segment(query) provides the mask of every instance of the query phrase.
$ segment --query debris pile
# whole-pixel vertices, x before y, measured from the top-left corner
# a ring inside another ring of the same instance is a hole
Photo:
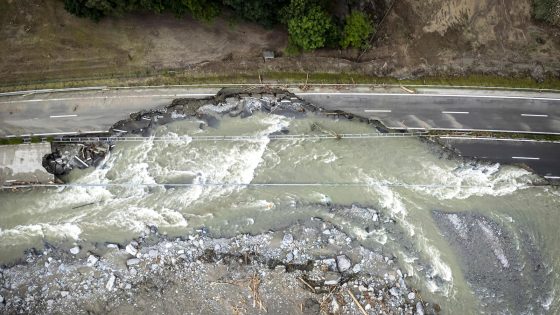
[[[251,116],[255,111],[260,111],[293,117],[303,117],[306,112],[322,111],[321,109],[300,99],[292,93],[281,89],[265,88],[237,89],[227,88],[222,90],[214,97],[200,99],[184,98],[174,99],[170,105],[164,107],[132,113],[128,119],[117,122],[111,129],[115,135],[138,134],[144,136],[151,136],[156,127],[178,120],[193,118],[204,121],[200,128],[206,126],[214,126],[218,124],[220,116],[225,115],[244,118]]]
[[[136,313],[148,310],[170,308],[179,313],[263,313],[270,312],[290,314],[298,313],[311,314],[323,313],[368,314],[414,314],[437,313],[440,307],[423,300],[420,292],[410,287],[406,280],[411,276],[399,270],[395,259],[357,245],[349,236],[329,223],[318,219],[311,219],[283,230],[254,235],[240,235],[230,238],[212,238],[204,227],[191,235],[173,239],[160,234],[156,226],[148,226],[139,238],[124,244],[76,245],[70,249],[48,247],[28,252],[24,263],[2,269],[0,295],[4,301],[0,306],[2,313],[68,314],[83,313]]]
[[[80,143],[75,144],[61,143],[57,143],[53,144],[54,148],[53,152],[44,156],[42,163],[43,167],[50,173],[59,176],[67,175],[74,168],[84,169],[90,167],[94,167],[100,164],[110,150],[111,145],[103,142],[98,142],[94,143],[88,143],[84,144]]]

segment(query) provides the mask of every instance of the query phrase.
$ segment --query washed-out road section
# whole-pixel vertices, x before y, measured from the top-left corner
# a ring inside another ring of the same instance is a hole
[[[457,150],[462,156],[475,158],[483,160],[508,164],[517,164],[529,166],[536,173],[554,182],[560,182],[560,142],[534,141],[524,141],[503,139],[483,138],[442,137],[441,141]]]
[[[373,89],[365,86],[343,91],[325,87],[303,91],[292,89],[290,90],[308,101],[330,110],[341,110],[360,116],[379,120],[390,128],[420,130],[484,130],[514,132],[560,134],[560,94],[517,91],[418,89],[416,94],[409,94],[400,89]],[[0,136],[43,135],[82,133],[107,131],[114,122],[127,118],[130,113],[165,105],[175,98],[201,98],[215,95],[220,89],[219,87],[191,87],[189,88],[135,88],[75,91],[60,93],[37,93],[18,95],[7,95],[0,97]]]
[[[417,88],[415,95],[397,87],[377,88],[362,86],[347,88],[321,86],[302,91],[297,88],[289,89],[307,101],[329,110],[341,110],[359,116],[379,120],[389,128],[414,130],[438,130],[469,131],[477,130],[526,133],[560,134],[560,93],[542,93],[519,90],[513,91]],[[31,136],[48,136],[107,132],[114,123],[128,117],[130,113],[166,105],[176,98],[199,98],[214,96],[222,87],[208,87],[136,88],[75,90],[66,92],[10,94],[0,96],[0,137]],[[525,163],[540,174],[553,179],[560,176],[559,144],[534,142],[493,142],[480,140],[458,141],[453,142],[464,156],[483,158],[509,163]]]

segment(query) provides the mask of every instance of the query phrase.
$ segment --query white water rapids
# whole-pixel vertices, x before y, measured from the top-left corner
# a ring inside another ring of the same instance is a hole
[[[240,233],[257,233],[281,227],[312,215],[336,223],[366,246],[394,254],[403,270],[412,275],[414,284],[422,290],[424,297],[438,302],[447,314],[475,314],[485,308],[473,293],[473,284],[465,280],[465,264],[434,221],[432,210],[481,214],[512,231],[525,230],[531,233],[550,276],[549,292],[534,292],[532,311],[536,313],[554,313],[560,311],[558,298],[552,292],[559,286],[557,271],[560,266],[560,239],[556,225],[560,220],[560,196],[554,188],[529,186],[536,176],[520,168],[495,164],[480,164],[440,158],[436,149],[414,138],[332,139],[254,140],[218,142],[190,140],[189,135],[245,135],[264,136],[288,128],[294,134],[310,132],[311,122],[317,122],[340,133],[372,133],[372,126],[352,121],[317,118],[294,119],[272,114],[259,114],[246,118],[223,118],[218,128],[199,129],[199,122],[186,120],[159,127],[157,134],[177,141],[120,142],[102,165],[95,170],[73,171],[70,184],[110,184],[106,186],[77,186],[53,189],[37,189],[18,193],[0,192],[0,249],[2,262],[7,263],[19,258],[25,249],[42,246],[43,242],[59,243],[123,241],[135,237],[150,223],[172,236],[204,226],[217,236],[228,236]],[[375,208],[397,222],[398,231],[367,231],[365,222],[329,215],[328,205],[349,205],[353,203]],[[357,184],[344,186],[329,185],[257,186],[245,184],[268,183],[291,184],[306,183]],[[458,234],[464,236],[469,226],[458,217],[449,216]],[[497,262],[507,261],[499,244],[494,244],[492,250],[498,254]],[[158,184],[197,184],[184,187]],[[490,235],[492,230],[484,226]]]

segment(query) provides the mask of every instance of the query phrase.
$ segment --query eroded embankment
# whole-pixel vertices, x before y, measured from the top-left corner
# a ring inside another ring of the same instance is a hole
[[[335,118],[355,119],[361,122],[372,124],[375,132],[385,132],[389,131],[380,122],[351,114],[339,110],[329,111],[305,101],[299,98],[294,94],[285,90],[274,88],[252,88],[248,89],[230,88],[224,88],[216,96],[200,99],[180,98],[173,100],[168,106],[132,113],[130,117],[114,124],[111,129],[112,135],[79,143],[53,142],[53,153],[43,158],[43,165],[49,173],[56,175],[58,179],[64,181],[64,176],[69,174],[72,169],[77,168],[81,169],[98,166],[114,146],[119,137],[134,136],[151,137],[157,127],[176,121],[188,119],[195,119],[200,121],[200,129],[218,126],[220,118],[225,116],[245,118],[251,116],[255,112],[262,112],[296,118],[304,118],[310,113]],[[335,134],[316,123],[310,132],[317,133]],[[279,131],[288,135],[289,129]],[[66,140],[74,138],[69,136]]]

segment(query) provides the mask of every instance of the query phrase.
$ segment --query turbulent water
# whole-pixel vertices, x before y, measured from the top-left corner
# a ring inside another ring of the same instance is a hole
[[[319,217],[336,224],[367,247],[395,255],[402,269],[413,276],[412,284],[421,289],[424,298],[437,302],[446,314],[511,313],[559,313],[560,307],[558,298],[560,258],[560,236],[557,225],[560,220],[560,193],[555,188],[530,186],[537,178],[521,168],[491,164],[479,164],[444,158],[438,149],[415,138],[321,139],[272,140],[261,138],[239,141],[192,141],[198,135],[268,135],[288,128],[291,134],[310,133],[313,121],[339,133],[372,133],[372,126],[355,121],[310,117],[299,119],[263,113],[245,118],[224,117],[215,128],[200,129],[200,122],[188,120],[175,122],[158,128],[155,136],[167,137],[169,141],[120,142],[101,166],[94,170],[74,171],[70,179],[73,184],[125,184],[103,187],[71,187],[20,192],[0,192],[0,258],[2,263],[13,263],[27,248],[40,247],[46,242],[70,246],[76,242],[115,242],[128,240],[138,235],[148,223],[171,235],[179,235],[204,226],[214,236],[231,236],[241,233],[257,233],[286,226],[302,218]],[[368,205],[395,221],[394,229],[371,229],[372,220],[362,218],[358,215],[340,216],[329,210],[332,205]],[[186,183],[198,184],[190,186],[172,186]],[[298,184],[294,185],[258,185],[254,184]]]

